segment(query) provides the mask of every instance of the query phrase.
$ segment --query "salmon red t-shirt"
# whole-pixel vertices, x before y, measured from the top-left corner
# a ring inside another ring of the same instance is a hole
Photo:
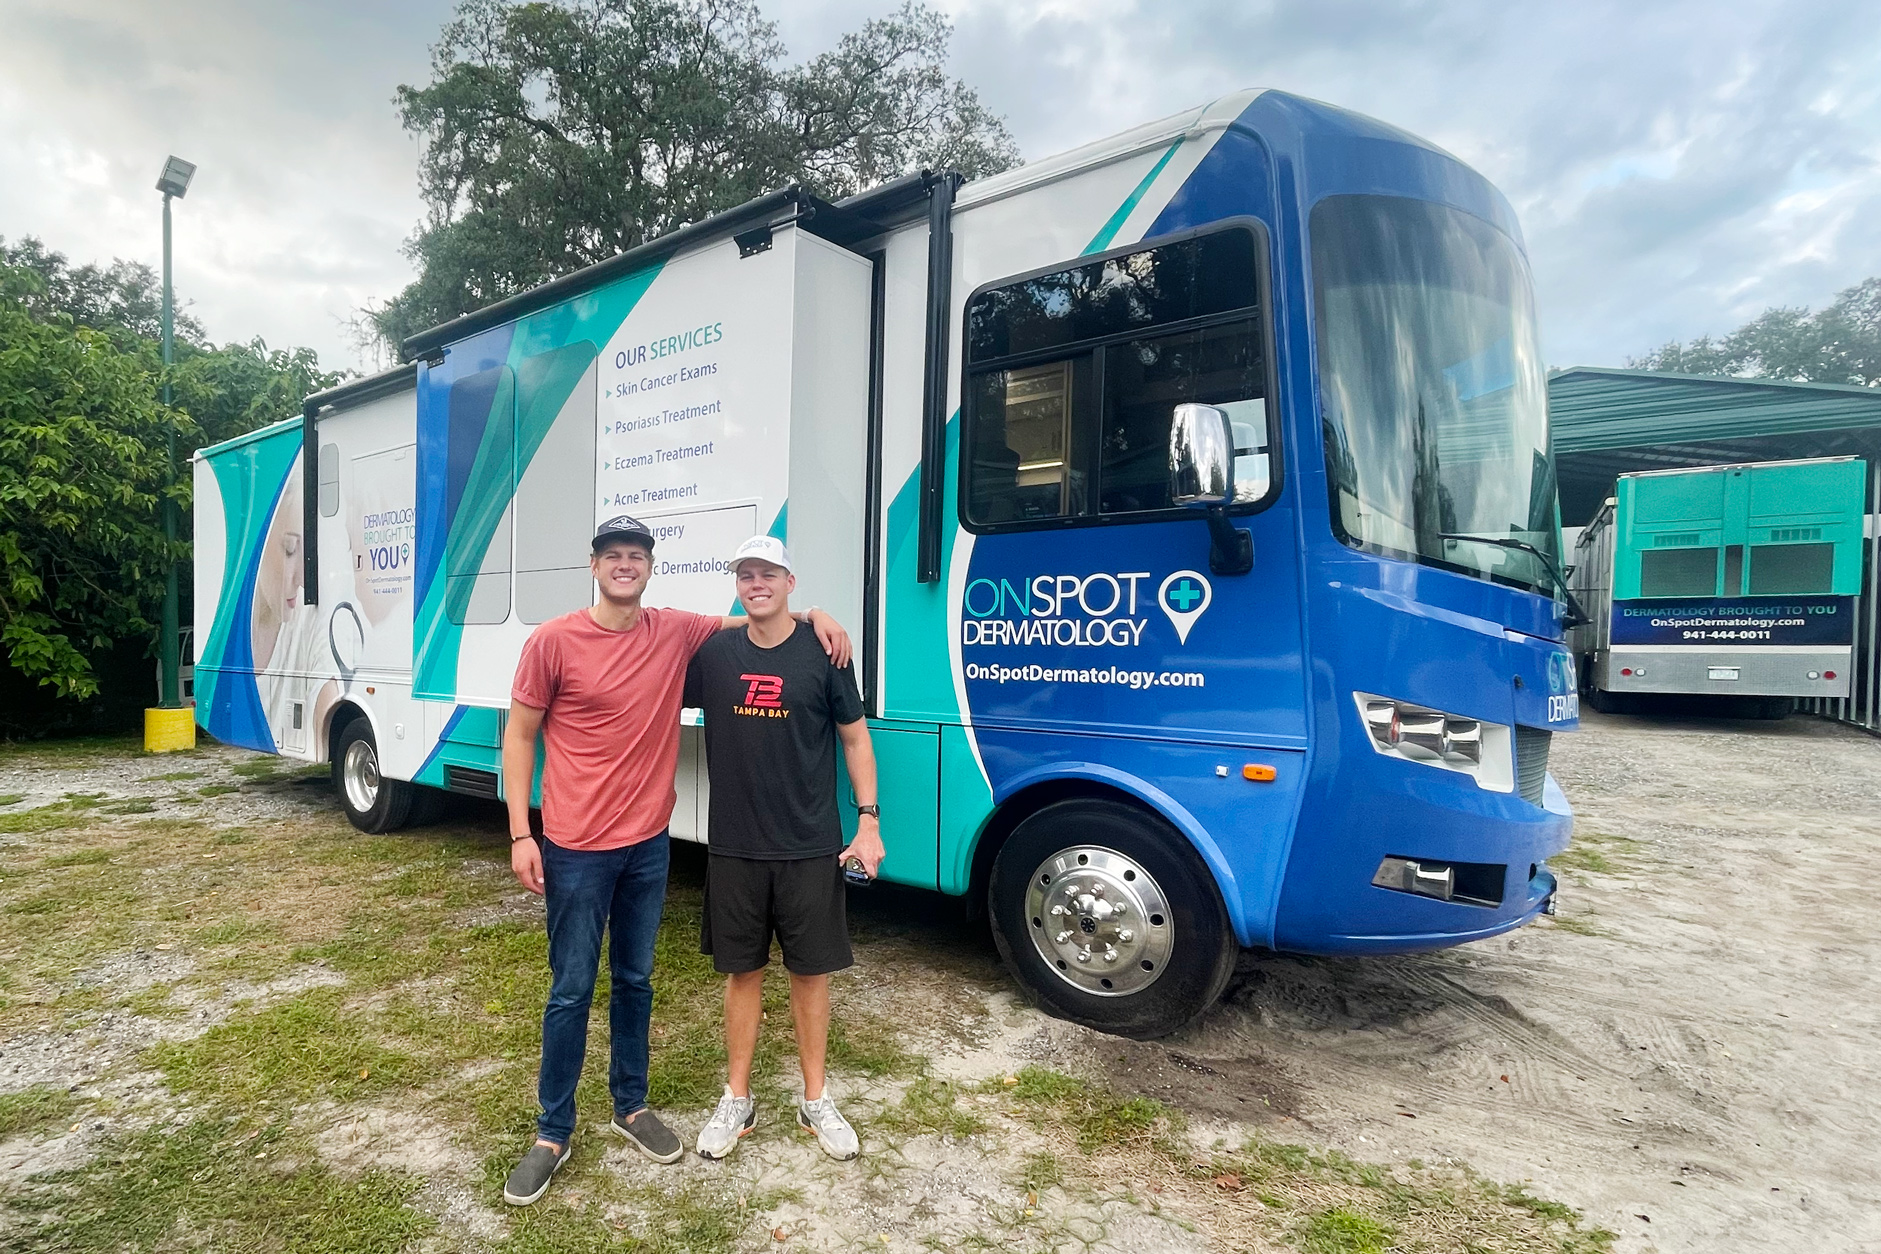
[[[676,802],[675,778],[679,744],[678,718],[688,663],[698,648],[721,628],[721,619],[668,608],[647,608],[631,629],[616,632],[602,627],[583,609],[541,623],[525,644],[513,678],[512,699],[546,711],[542,729],[544,748],[542,807],[545,834],[560,847],[581,850],[610,850],[648,840],[666,829]]]

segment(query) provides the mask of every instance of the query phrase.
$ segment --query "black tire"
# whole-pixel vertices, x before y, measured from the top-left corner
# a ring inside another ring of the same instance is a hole
[[[988,887],[988,908],[999,953],[1030,999],[1049,1013],[1098,1030],[1141,1040],[1167,1036],[1194,1020],[1216,1002],[1233,971],[1238,948],[1215,879],[1184,836],[1158,817],[1123,803],[1097,799],[1074,799],[1053,803],[1021,822],[996,856]],[[1068,911],[1054,918],[1053,906]],[[1076,961],[1081,949],[1089,962]]]
[[[408,782],[386,779],[380,774],[376,743],[368,720],[360,716],[345,724],[332,746],[331,767],[336,794],[348,819],[358,830],[376,834],[394,831],[406,825],[413,803],[414,786]]]
[[[412,783],[411,788],[413,795],[405,826],[414,827],[431,825],[442,821],[449,815],[453,795],[445,789]]]
[[[1632,695],[1591,688],[1588,694],[1588,703],[1598,712],[1605,714],[1632,714],[1637,712],[1637,702]]]

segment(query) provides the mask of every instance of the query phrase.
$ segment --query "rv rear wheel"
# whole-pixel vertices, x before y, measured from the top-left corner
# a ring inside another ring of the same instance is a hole
[[[406,824],[412,805],[414,786],[406,782],[383,778],[375,739],[368,721],[361,716],[347,723],[332,746],[331,759],[335,789],[347,818],[359,830],[376,834],[397,830]]]
[[[1144,1040],[1167,1035],[1186,1025],[1215,1003],[1232,973],[1237,946],[1215,880],[1186,838],[1160,819],[1118,802],[1078,798],[1051,805],[1022,821],[996,857],[989,884],[988,909],[1001,956],[1031,998],[1048,1012],[1095,1029]]]

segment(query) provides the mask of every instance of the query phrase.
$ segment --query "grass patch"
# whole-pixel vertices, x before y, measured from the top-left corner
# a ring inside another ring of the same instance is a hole
[[[0,763],[15,764],[33,764],[42,762],[50,766],[80,766],[91,760],[143,757],[141,736],[81,737],[29,741],[0,741]]]
[[[236,1124],[208,1121],[147,1132],[115,1143],[82,1169],[35,1177],[35,1190],[13,1204],[36,1217],[32,1248],[147,1251],[175,1248],[180,1229],[191,1248],[292,1251],[296,1254],[396,1254],[434,1229],[436,1222],[408,1205],[423,1181],[401,1173],[369,1171],[355,1178],[342,1177],[309,1160],[282,1171],[270,1161],[295,1155],[279,1126],[245,1136]]]
[[[1512,1206],[1518,1207],[1545,1219],[1572,1222],[1579,1218],[1578,1212],[1564,1204],[1550,1200],[1536,1197],[1528,1192],[1526,1185],[1502,1185],[1499,1191],[1500,1200]]]
[[[197,796],[204,798],[210,798],[240,792],[242,788],[238,785],[219,784],[206,786],[197,790]]]
[[[1040,1192],[1063,1183],[1065,1176],[1063,1163],[1056,1154],[1043,1151],[1029,1155],[1024,1161],[1017,1180],[1019,1187],[1034,1192]]]
[[[989,1087],[1033,1108],[1036,1116],[1067,1121],[1075,1130],[1078,1147],[1087,1153],[1132,1142],[1147,1144],[1162,1130],[1180,1125],[1179,1114],[1159,1101],[1141,1096],[1124,1097],[1107,1088],[1047,1068],[1029,1066],[1018,1072],[1014,1085],[994,1080]]]
[[[102,848],[89,848],[50,856],[41,860],[39,866],[44,869],[53,869],[71,867],[97,865],[108,863],[112,855],[110,851]]]
[[[90,826],[97,820],[92,812],[103,804],[104,794],[67,794],[63,800],[28,810],[0,815],[0,834],[34,834]]]
[[[0,1138],[9,1137],[47,1125],[62,1122],[76,1109],[79,1103],[65,1089],[41,1084],[16,1092],[0,1095]]]
[[[913,1072],[920,1067],[922,1060],[900,1047],[897,1033],[891,1024],[877,1017],[836,1010],[832,1015],[828,1038],[827,1063],[832,1068],[875,1078]]]
[[[155,803],[148,799],[139,798],[104,808],[103,813],[117,816],[153,813],[156,809]]]
[[[1550,868],[1554,868],[1601,873],[1613,873],[1617,868],[1599,849],[1584,845],[1576,844],[1549,859]]]
[[[0,806],[10,806],[16,804],[25,799],[28,794],[20,793],[12,793],[8,794],[0,794]]]
[[[1552,919],[1552,929],[1563,930],[1573,934],[1594,937],[1606,937],[1610,934],[1582,916],[1563,915],[1557,914]]]
[[[199,771],[176,771],[144,777],[140,782],[150,783],[155,782],[174,782],[200,778],[206,773]]]
[[[1299,1229],[1299,1247],[1308,1254],[1385,1254],[1395,1230],[1387,1225],[1346,1207],[1340,1206],[1324,1210],[1310,1217]]]
[[[277,771],[276,759],[264,758],[257,760],[235,764],[230,768],[233,775],[249,779],[258,779],[273,776]]]
[[[962,1139],[985,1130],[985,1121],[959,1106],[956,1086],[923,1076],[916,1079],[896,1106],[888,1108],[874,1122],[880,1127],[909,1135],[931,1134]]]
[[[146,1053],[147,1060],[162,1070],[172,1089],[247,1106],[291,1106],[323,1096],[342,1103],[413,1085],[424,1071],[411,1056],[371,1041],[358,1015],[345,1009],[341,990],[325,987],[223,1023],[191,1041],[159,1043]]]

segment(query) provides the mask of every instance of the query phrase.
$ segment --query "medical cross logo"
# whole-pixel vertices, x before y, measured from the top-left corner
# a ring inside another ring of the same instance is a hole
[[[1180,643],[1184,644],[1193,626],[1212,601],[1212,586],[1206,577],[1192,570],[1178,570],[1165,578],[1159,588],[1158,603],[1177,631]]]

